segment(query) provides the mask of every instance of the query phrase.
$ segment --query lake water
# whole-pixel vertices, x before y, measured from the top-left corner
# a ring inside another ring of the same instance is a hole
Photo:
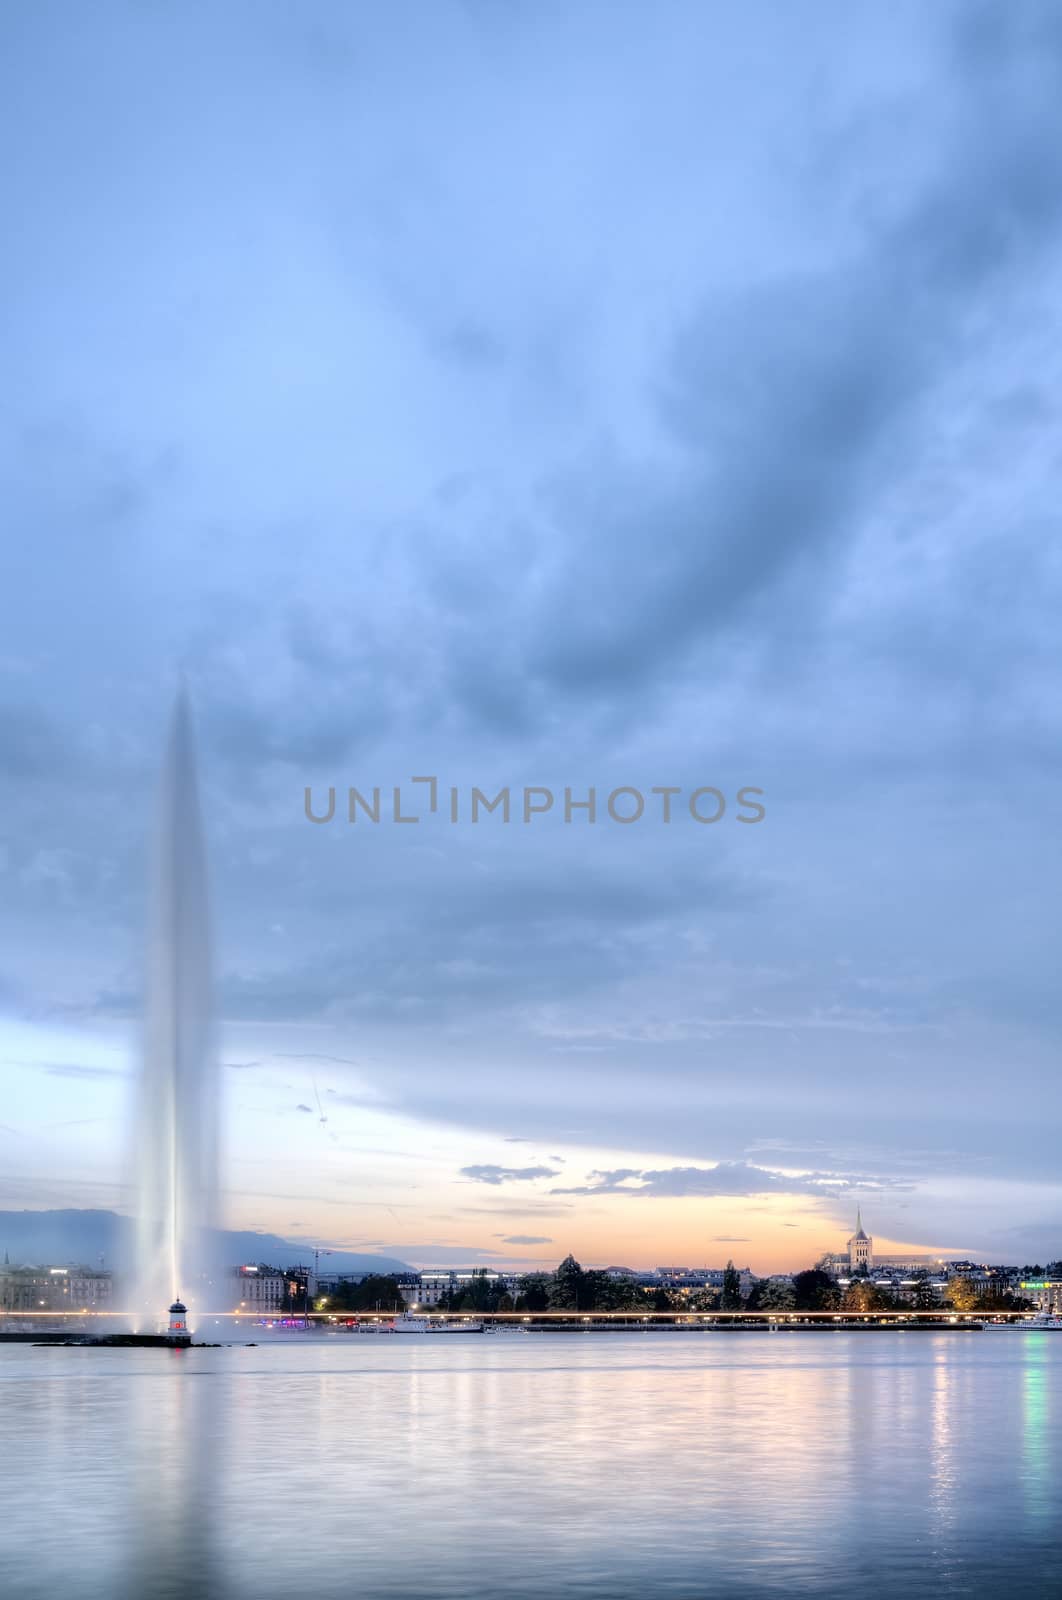
[[[71,1594],[82,1600],[272,1600],[278,1597],[552,1597],[837,1597],[869,1592],[914,1596],[1062,1596],[1062,1334],[999,1331],[970,1334],[562,1334],[315,1338],[295,1334],[268,1345],[184,1352],[0,1347],[0,1592],[27,1600]]]

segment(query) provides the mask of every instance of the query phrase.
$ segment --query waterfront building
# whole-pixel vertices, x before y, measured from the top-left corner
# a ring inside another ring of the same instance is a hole
[[[399,1280],[399,1286],[408,1304],[429,1308],[438,1304],[441,1299],[450,1295],[463,1293],[476,1283],[485,1283],[506,1293],[515,1301],[521,1274],[490,1268],[467,1269],[428,1269],[416,1274],[403,1275]]]
[[[1020,1281],[1019,1293],[1033,1303],[1038,1311],[1062,1315],[1062,1278],[1045,1278],[1025,1279]]]
[[[111,1309],[113,1302],[113,1281],[111,1272],[79,1266],[64,1267],[11,1265],[5,1264],[0,1270],[0,1312],[102,1311]]]
[[[236,1309],[250,1313],[273,1314],[279,1313],[290,1300],[288,1296],[289,1284],[289,1275],[281,1269],[263,1264],[237,1266],[230,1275],[234,1293],[233,1305]]]
[[[680,1292],[694,1292],[702,1288],[723,1289],[726,1268],[665,1266],[657,1268],[639,1280],[647,1287],[661,1286]],[[756,1280],[750,1266],[737,1269],[739,1277],[741,1295],[747,1296]]]
[[[946,1274],[949,1282],[959,1279],[970,1281],[980,1295],[988,1299],[1000,1298],[1008,1293],[1021,1294],[1021,1274],[1018,1269],[1001,1265],[977,1264],[966,1261],[952,1261],[947,1263]]]
[[[896,1301],[915,1305],[927,1290],[935,1303],[939,1304],[945,1297],[949,1281],[943,1273],[932,1274],[924,1272],[913,1275],[902,1270],[876,1267],[869,1273],[868,1282]]]
[[[400,1283],[404,1298],[412,1305],[429,1308],[438,1304],[440,1300],[451,1293],[453,1286],[453,1274],[448,1270],[428,1270],[415,1274],[407,1275]]]
[[[497,1285],[515,1300],[520,1278],[525,1274],[489,1268],[427,1269],[383,1274],[395,1278],[404,1303],[411,1308],[431,1309],[449,1296],[462,1293],[476,1283],[486,1283],[493,1287]],[[333,1295],[342,1283],[360,1283],[371,1274],[362,1272],[353,1274],[330,1274],[319,1277],[318,1288],[324,1293]]]

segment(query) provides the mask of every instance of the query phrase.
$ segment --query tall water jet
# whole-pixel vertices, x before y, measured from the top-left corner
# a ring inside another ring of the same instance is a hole
[[[174,1299],[182,1298],[189,1306],[192,1327],[213,1292],[213,1248],[218,1186],[218,1075],[212,1023],[211,960],[207,880],[190,708],[183,688],[174,708],[163,775],[147,947],[146,1001],[139,1089],[134,1126],[138,1197],[135,1305],[142,1327],[152,1327]]]

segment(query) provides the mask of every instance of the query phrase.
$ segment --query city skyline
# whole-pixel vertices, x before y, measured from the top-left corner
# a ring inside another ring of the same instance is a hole
[[[312,1248],[359,1251],[400,1258],[417,1267],[486,1264],[532,1267],[551,1264],[570,1251],[592,1265],[653,1266],[668,1258],[695,1264],[723,1262],[729,1255],[763,1271],[790,1271],[842,1246],[856,1211],[870,1200],[876,1217],[910,1214],[912,1197],[858,1189],[835,1194],[812,1174],[776,1175],[782,1194],[742,1194],[767,1169],[739,1163],[675,1168],[659,1152],[611,1151],[611,1158],[638,1164],[601,1176],[601,1153],[567,1146],[549,1152],[532,1141],[448,1134],[413,1124],[398,1124],[377,1107],[337,1105],[326,1079],[316,1080],[317,1061],[304,1082],[314,1103],[298,1112],[299,1126],[307,1129],[305,1169],[284,1194],[222,1192],[225,1226],[280,1236]],[[71,1117],[62,1178],[28,1186],[0,1177],[0,1209],[57,1209],[81,1205],[128,1212],[132,1195],[110,1163],[100,1167],[98,1177],[70,1178],[71,1163],[88,1154],[83,1129],[104,1119]],[[908,1230],[874,1224],[878,1253],[986,1260],[1053,1259],[1059,1236],[1044,1228],[1038,1249],[988,1231],[988,1240],[946,1238],[917,1216]],[[130,1086],[116,1069],[95,1064],[69,1079],[66,1094],[96,1114],[111,1106],[113,1130],[122,1127],[122,1107]],[[228,1158],[237,1173],[261,1167],[253,1152],[254,1133],[287,1111],[279,1092],[292,1086],[292,1062],[277,1063],[277,1100],[260,1108],[249,1132],[252,1152]],[[321,1194],[330,1170],[345,1174],[354,1155],[365,1198]],[[406,1174],[414,1164],[417,1198],[412,1200]],[[803,1184],[806,1192],[798,1202],[785,1189]],[[437,1222],[428,1240],[419,1218]],[[724,1192],[713,1197],[696,1191],[714,1185]],[[265,1064],[254,1072],[259,1082],[270,1080]],[[229,1063],[239,1082],[248,1066]],[[47,1070],[62,1076],[61,1063],[49,1061]],[[318,1226],[293,1213],[316,1213]],[[680,1193],[654,1193],[672,1183]],[[637,1171],[649,1177],[627,1179],[623,1174]]]
[[[1062,1257],[1047,1251],[1042,1262],[989,1262],[972,1253],[890,1250],[889,1241],[866,1234],[858,1207],[855,1232],[836,1250],[825,1250],[781,1269],[706,1247],[699,1258],[665,1250],[657,1260],[577,1260],[576,1252],[557,1245],[533,1258],[507,1259],[503,1248],[481,1262],[404,1261],[371,1252],[252,1231],[216,1230],[209,1246],[212,1260],[224,1274],[305,1273],[323,1279],[406,1274],[471,1279],[478,1273],[520,1276],[551,1273],[573,1260],[586,1270],[671,1282],[706,1271],[720,1277],[731,1267],[762,1281],[821,1267],[844,1283],[851,1277],[891,1278],[908,1282],[925,1275],[947,1277],[966,1270],[1050,1273],[1057,1279]],[[0,1211],[0,1247],[3,1267],[17,1273],[79,1274],[92,1279],[116,1275],[125,1285],[135,1281],[130,1244],[132,1219],[110,1211]]]

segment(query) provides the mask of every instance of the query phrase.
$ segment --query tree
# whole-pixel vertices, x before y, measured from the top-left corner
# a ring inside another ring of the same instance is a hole
[[[720,1308],[721,1294],[718,1289],[711,1287],[703,1287],[691,1300],[691,1309],[703,1312],[715,1311]]]
[[[644,1294],[641,1287],[628,1278],[610,1276],[608,1272],[599,1269],[584,1272],[580,1293],[580,1305],[583,1310],[614,1311],[624,1310],[644,1303]]]
[[[519,1280],[518,1289],[517,1309],[530,1312],[545,1311],[550,1305],[550,1280],[547,1275],[540,1273],[525,1275]]]
[[[979,1298],[977,1309],[993,1313],[1033,1309],[1033,1302],[1001,1288],[995,1288]]]
[[[551,1309],[562,1310],[582,1310],[585,1286],[583,1269],[571,1253],[560,1264],[552,1276],[549,1294],[549,1304]]]
[[[728,1260],[724,1273],[721,1297],[721,1310],[737,1310],[741,1308],[741,1288],[740,1275],[736,1269],[732,1260]]]
[[[842,1304],[845,1310],[868,1312],[887,1309],[891,1306],[891,1296],[884,1294],[878,1286],[863,1279],[859,1281],[851,1283],[844,1296]]]
[[[792,1283],[769,1280],[758,1285],[758,1308],[767,1311],[791,1311],[795,1305],[795,1295]]]
[[[832,1277],[821,1268],[811,1268],[796,1274],[793,1281],[794,1303],[795,1309],[808,1311],[837,1309],[840,1297],[838,1288]]]
[[[501,1308],[500,1302],[504,1295],[504,1286],[500,1279],[481,1268],[473,1271],[464,1287],[449,1299],[448,1309],[463,1312],[491,1313]]]
[[[953,1309],[960,1311],[971,1311],[977,1309],[979,1301],[979,1295],[976,1285],[967,1277],[962,1276],[952,1279],[948,1287],[948,1298]]]
[[[758,1311],[763,1309],[763,1296],[767,1285],[762,1281],[756,1281],[751,1287],[749,1292],[744,1301],[744,1310],[749,1311]]]
[[[405,1303],[397,1281],[393,1276],[370,1274],[356,1282],[343,1281],[338,1284],[334,1292],[318,1303],[319,1307],[337,1314],[373,1311],[392,1312],[405,1310]]]
[[[927,1277],[922,1277],[916,1282],[913,1295],[913,1301],[915,1308],[922,1311],[935,1309],[939,1305],[937,1294]]]

